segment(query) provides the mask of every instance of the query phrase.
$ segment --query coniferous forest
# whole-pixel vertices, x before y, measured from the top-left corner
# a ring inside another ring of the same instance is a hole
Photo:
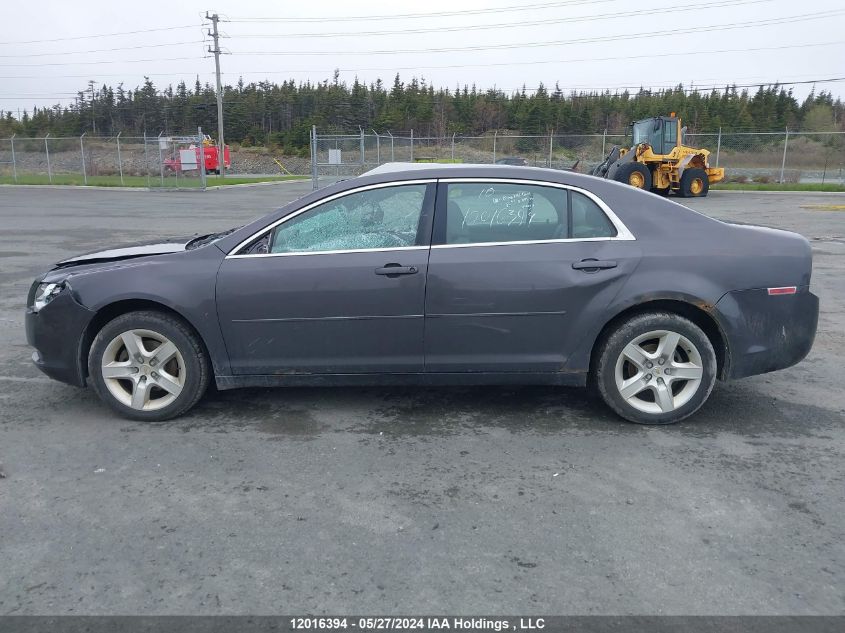
[[[224,116],[227,141],[248,145],[272,145],[295,151],[308,148],[310,127],[315,124],[321,133],[356,132],[360,129],[399,133],[413,129],[416,136],[480,135],[493,130],[509,130],[521,134],[575,134],[622,131],[632,120],[676,111],[682,117],[691,132],[710,132],[722,127],[723,132],[791,130],[818,131],[845,131],[845,105],[829,92],[815,90],[799,101],[788,88],[776,85],[747,88],[731,86],[709,92],[686,90],[683,86],[661,91],[568,93],[543,87],[511,93],[463,85],[452,89],[438,88],[415,77],[404,83],[398,74],[389,86],[379,80],[369,85],[355,80],[351,85],[339,80],[337,71],[333,79],[321,82],[239,83],[224,88]],[[159,89],[148,78],[142,86],[129,89],[122,84],[80,91],[72,105],[34,108],[0,116],[0,136],[74,136],[82,134],[109,136],[121,132],[126,136],[189,133],[199,126],[213,134],[217,125],[214,87],[197,81],[190,87],[184,83]]]

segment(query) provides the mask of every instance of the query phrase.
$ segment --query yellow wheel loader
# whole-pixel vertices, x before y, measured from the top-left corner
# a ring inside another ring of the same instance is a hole
[[[721,181],[724,177],[724,168],[709,166],[710,150],[689,147],[684,144],[685,129],[681,125],[681,121],[673,112],[671,116],[660,116],[631,123],[633,144],[630,149],[614,147],[605,159],[589,173],[593,175],[615,180],[662,195],[668,195],[670,191],[682,197],[702,197],[707,195],[710,184]]]

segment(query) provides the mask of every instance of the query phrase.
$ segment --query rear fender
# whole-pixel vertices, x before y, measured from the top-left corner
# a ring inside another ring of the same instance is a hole
[[[577,325],[582,335],[580,344],[567,360],[565,371],[585,374],[589,372],[593,351],[604,331],[613,321],[629,313],[633,314],[637,310],[648,311],[652,305],[655,311],[666,310],[667,301],[681,304],[703,314],[712,321],[725,345],[729,347],[729,340],[722,318],[715,306],[719,298],[718,295],[706,299],[681,291],[645,292],[634,294],[628,294],[623,291],[613,303],[607,306],[600,318],[585,319]],[[724,349],[722,372],[730,365],[730,350]]]

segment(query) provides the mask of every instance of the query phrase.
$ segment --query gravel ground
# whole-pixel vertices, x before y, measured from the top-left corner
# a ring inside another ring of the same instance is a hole
[[[807,206],[845,204],[845,195],[716,193],[691,205],[713,216],[797,230],[813,240],[815,258],[814,290],[822,299],[817,343],[806,361],[782,372],[717,385],[709,402],[695,418],[665,429],[624,424],[577,388],[414,388],[249,390],[210,395],[187,417],[159,425],[116,419],[90,392],[47,380],[31,365],[23,331],[24,296],[32,278],[60,258],[117,242],[219,229],[253,218],[309,190],[310,183],[292,183],[208,192],[159,193],[0,187],[0,463],[0,614],[475,613],[569,614],[845,614],[845,394],[841,388],[845,337],[845,214]]]

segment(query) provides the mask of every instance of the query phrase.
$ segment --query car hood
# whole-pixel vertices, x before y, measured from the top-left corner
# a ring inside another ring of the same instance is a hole
[[[59,268],[63,268],[94,263],[115,261],[148,256],[174,253],[184,251],[188,243],[197,237],[191,237],[132,244],[104,250],[92,252],[63,260],[55,264]]]

